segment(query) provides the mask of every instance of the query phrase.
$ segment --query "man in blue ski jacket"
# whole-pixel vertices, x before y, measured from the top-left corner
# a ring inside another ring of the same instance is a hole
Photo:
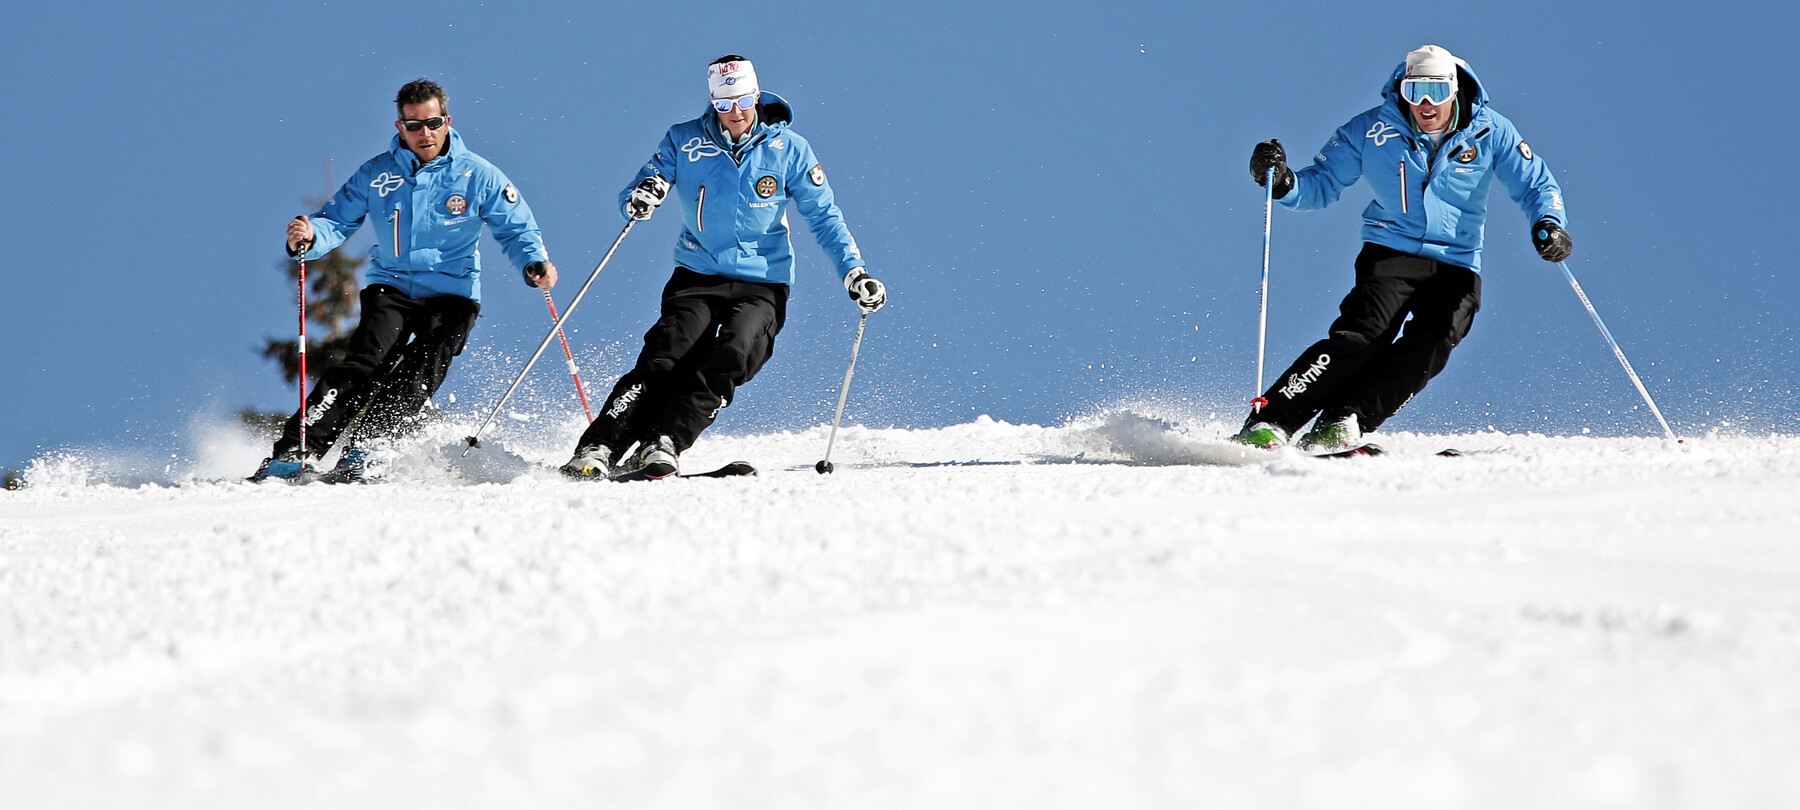
[[[560,469],[571,478],[584,479],[633,472],[648,479],[677,474],[678,459],[772,355],[774,339],[784,325],[786,304],[794,278],[792,248],[784,209],[790,202],[804,218],[855,302],[866,312],[876,312],[886,301],[885,287],[865,272],[858,247],[847,229],[823,169],[807,140],[791,129],[792,112],[785,99],[761,89],[753,64],[742,56],[727,55],[707,66],[710,106],[699,118],[671,126],[656,152],[618,197],[623,216],[645,221],[672,190],[681,203],[685,225],[674,247],[675,272],[663,290],[661,316],[647,333],[635,367],[620,378],[580,440],[574,457]]]
[[[1383,103],[1341,126],[1308,167],[1292,172],[1278,141],[1260,142],[1253,151],[1250,170],[1260,186],[1274,170],[1272,194],[1284,208],[1301,211],[1327,207],[1360,178],[1367,177],[1374,199],[1363,212],[1363,248],[1355,261],[1356,279],[1326,337],[1309,348],[1264,392],[1236,439],[1255,446],[1279,447],[1317,415],[1313,429],[1299,441],[1303,448],[1328,451],[1355,448],[1444,369],[1450,353],[1468,333],[1480,302],[1480,261],[1490,184],[1497,177],[1532,224],[1533,245],[1545,261],[1562,262],[1572,250],[1561,191],[1543,158],[1535,154],[1511,122],[1488,106],[1489,97],[1470,67],[1440,46],[1427,45],[1409,53],[1382,88]]]
[[[421,78],[402,86],[395,100],[399,115],[390,149],[365,163],[318,213],[292,219],[285,234],[289,255],[317,258],[338,247],[370,219],[376,237],[361,297],[361,318],[350,339],[346,359],[322,372],[302,411],[290,417],[270,456],[251,479],[306,477],[356,414],[364,414],[331,476],[344,480],[361,480],[367,460],[366,442],[394,436],[409,424],[446,377],[452,358],[460,353],[479,312],[481,270],[477,242],[485,223],[529,285],[549,290],[558,279],[529,206],[501,171],[466,147],[451,124],[446,91],[435,83]],[[305,456],[300,455],[300,430],[306,429]]]

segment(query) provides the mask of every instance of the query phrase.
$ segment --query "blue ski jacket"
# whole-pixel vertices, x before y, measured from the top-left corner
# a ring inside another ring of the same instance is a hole
[[[1278,202],[1288,209],[1300,211],[1327,207],[1360,177],[1367,176],[1374,198],[1363,212],[1363,240],[1479,271],[1490,185],[1496,175],[1527,216],[1527,227],[1545,218],[1567,227],[1561,191],[1545,161],[1534,154],[1510,120],[1488,107],[1489,97],[1470,68],[1459,66],[1458,124],[1437,149],[1414,129],[1408,105],[1399,96],[1399,82],[1406,68],[1403,61],[1382,89],[1383,103],[1353,118],[1333,135],[1308,167],[1295,172],[1295,187]]]
[[[685,226],[675,245],[675,264],[699,273],[757,282],[794,284],[792,246],[784,207],[791,200],[842,279],[863,263],[859,250],[844,221],[824,172],[809,142],[791,129],[792,111],[785,99],[765,90],[758,101],[758,124],[747,143],[734,150],[728,146],[710,104],[699,118],[671,126],[655,154],[618,196],[621,216],[637,182],[658,173],[671,183],[670,196],[680,199]]]
[[[480,260],[477,244],[484,221],[518,270],[535,261],[549,261],[539,229],[528,205],[501,170],[465,147],[458,133],[451,128],[445,153],[422,165],[396,133],[388,151],[364,163],[320,211],[310,217],[316,236],[306,258],[318,258],[345,242],[369,217],[377,220],[365,284],[388,284],[415,298],[454,295],[480,301]]]

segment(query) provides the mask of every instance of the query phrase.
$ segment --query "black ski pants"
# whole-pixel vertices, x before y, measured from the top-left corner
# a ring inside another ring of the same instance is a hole
[[[1356,283],[1340,304],[1340,316],[1330,325],[1329,336],[1309,348],[1263,393],[1269,404],[1247,421],[1271,422],[1294,434],[1315,416],[1332,419],[1355,414],[1363,431],[1373,431],[1399,410],[1446,366],[1449,355],[1468,333],[1479,308],[1481,281],[1479,274],[1467,268],[1412,255],[1367,242],[1355,262]]]
[[[359,413],[363,414],[349,443],[401,436],[447,375],[453,357],[460,354],[479,313],[479,303],[457,295],[413,299],[392,286],[376,284],[361,290],[361,320],[349,339],[346,359],[323,371],[307,400],[307,452],[322,457]],[[301,413],[289,418],[274,448],[277,455],[298,449]]]
[[[752,379],[772,355],[774,339],[784,325],[789,286],[749,282],[702,274],[678,267],[663,290],[661,317],[644,336],[644,346],[634,368],[620,378],[578,444],[610,446],[616,454],[628,450],[633,443],[668,434],[679,452],[684,452],[733,400],[735,389]]]

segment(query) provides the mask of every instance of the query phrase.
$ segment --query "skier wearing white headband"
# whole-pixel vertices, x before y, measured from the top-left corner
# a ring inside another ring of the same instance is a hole
[[[1277,140],[1257,144],[1249,168],[1260,186],[1273,169],[1272,195],[1282,207],[1298,211],[1325,208],[1360,178],[1366,177],[1374,199],[1363,212],[1363,248],[1355,261],[1356,279],[1326,337],[1305,351],[1259,400],[1236,439],[1255,446],[1278,447],[1317,415],[1315,426],[1299,443],[1310,450],[1352,449],[1417,394],[1445,367],[1449,354],[1468,333],[1480,303],[1480,263],[1490,183],[1497,177],[1526,215],[1535,249],[1545,261],[1562,262],[1571,252],[1561,191],[1543,158],[1535,154],[1510,121],[1488,106],[1488,94],[1467,64],[1440,46],[1427,45],[1409,53],[1382,87],[1383,102],[1338,129],[1309,167],[1293,172]]]
[[[635,367],[619,379],[562,472],[573,478],[662,478],[678,473],[678,459],[772,355],[774,338],[783,326],[790,285],[794,282],[792,247],[784,211],[790,201],[809,226],[855,303],[869,313],[885,304],[885,287],[865,272],[859,249],[846,226],[823,169],[807,140],[791,129],[792,110],[784,99],[761,88],[754,65],[742,56],[728,54],[707,66],[709,107],[700,117],[670,127],[656,152],[618,198],[624,217],[647,221],[671,190],[679,201],[684,224],[674,249],[675,272],[663,291],[661,318],[650,328]]]

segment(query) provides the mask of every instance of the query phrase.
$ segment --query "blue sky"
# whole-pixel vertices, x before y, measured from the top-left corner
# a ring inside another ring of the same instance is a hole
[[[1792,253],[1796,151],[1780,145],[1797,113],[1774,92],[1800,65],[1786,39],[1800,24],[1788,4],[1564,3],[1004,4],[679,4],[361,3],[120,5],[76,2],[11,8],[0,38],[7,192],[0,205],[0,467],[61,446],[179,448],[196,421],[246,408],[290,409],[294,392],[255,351],[264,339],[293,331],[292,291],[275,268],[283,223],[326,188],[327,159],[337,183],[389,142],[395,88],[421,75],[444,83],[465,142],[504,169],[533,205],[570,296],[621,227],[612,199],[671,123],[695,116],[704,104],[704,64],[727,51],[749,55],[819,152],[872,273],[889,283],[894,303],[872,319],[848,418],[873,425],[940,426],[987,414],[1013,422],[1048,422],[1145,399],[1235,415],[1252,393],[1262,210],[1245,165],[1254,142],[1279,136],[1300,163],[1344,121],[1378,101],[1378,85],[1410,48],[1434,41],[1468,60],[1565,188],[1577,274],[1677,430],[1794,430],[1800,283]],[[1497,191],[1488,225],[1483,313],[1445,373],[1388,427],[1655,434],[1657,429],[1558,271],[1531,252],[1522,215]],[[800,280],[775,359],[720,421],[720,430],[798,428],[829,420],[856,315],[819,251],[799,232]],[[1275,214],[1268,365],[1271,374],[1323,333],[1349,283],[1365,191],[1358,186],[1329,211]],[[632,358],[668,273],[678,219],[668,216],[634,231],[575,316],[575,341],[596,396]],[[483,318],[439,399],[460,412],[485,413],[544,333],[548,314],[489,243]],[[526,385],[523,407],[578,410],[559,363],[542,364]]]

